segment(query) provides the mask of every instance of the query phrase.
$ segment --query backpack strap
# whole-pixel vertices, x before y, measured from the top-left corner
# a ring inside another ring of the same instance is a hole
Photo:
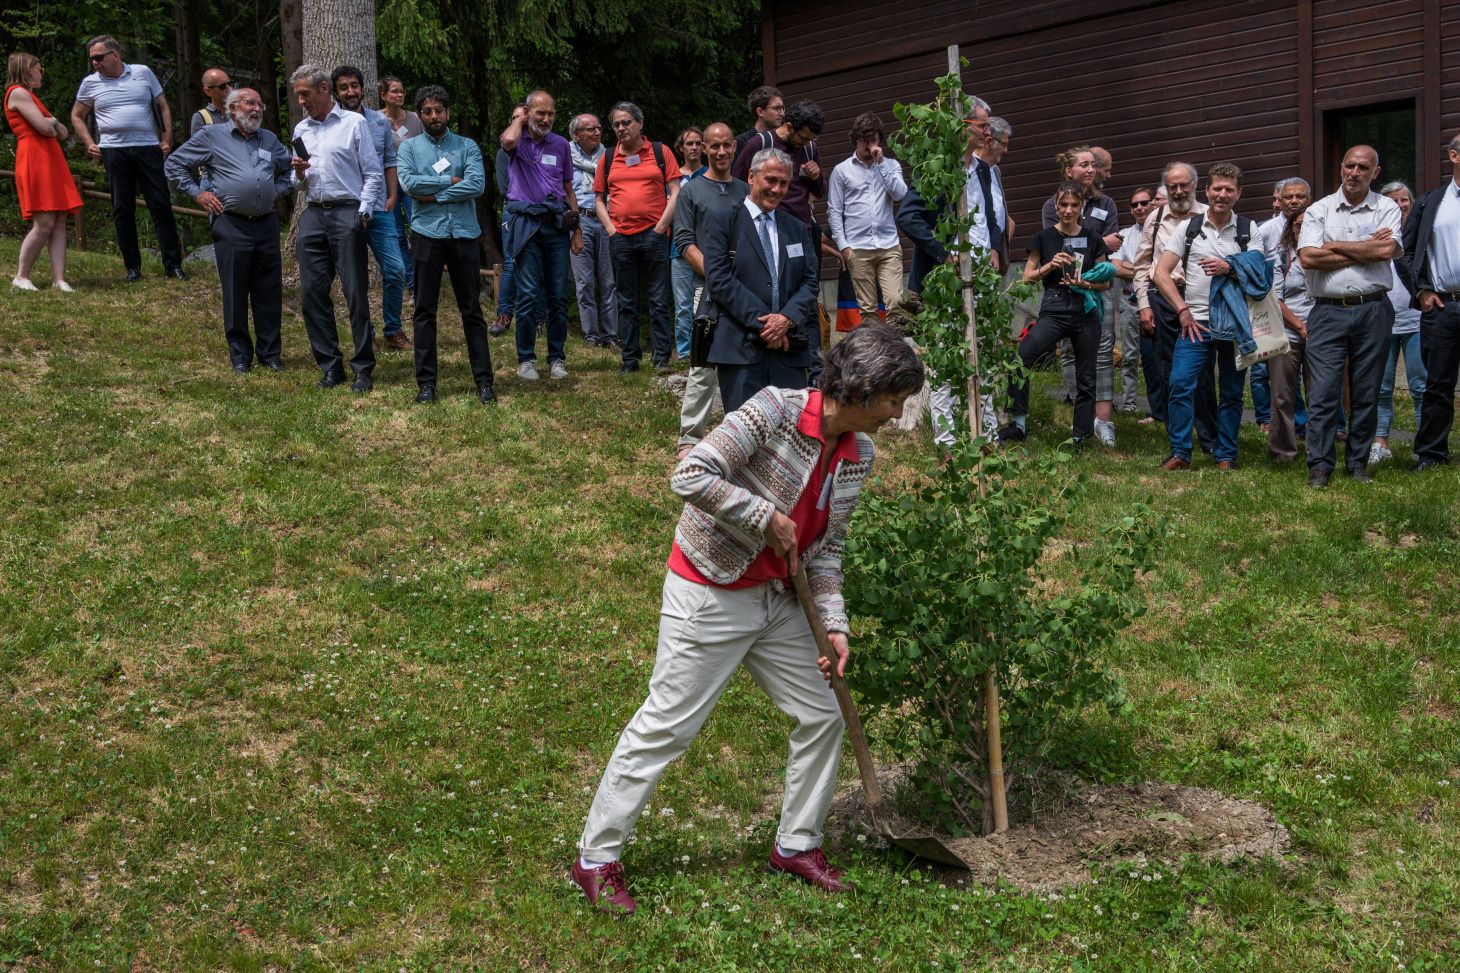
[[[650,143],[653,154],[661,174],[661,179],[667,186],[667,173],[663,151],[663,144],[658,142],[651,141]]]
[[[1239,246],[1239,253],[1247,250],[1250,241],[1253,222],[1249,219],[1239,215],[1237,218],[1237,234],[1236,239]]]
[[[210,125],[214,124],[216,120],[212,114],[209,106],[204,107],[199,109],[199,113],[203,118],[205,125]]]
[[[606,194],[609,189],[609,177],[613,163],[613,159],[616,153],[616,147],[605,152],[604,157],[599,161],[599,166],[602,171]]]
[[[1204,221],[1204,214],[1195,214],[1187,220],[1182,259],[1184,277],[1190,280],[1189,266],[1188,266],[1190,250],[1195,240],[1202,235],[1202,225]]]
[[[771,132],[759,132],[758,136],[760,143],[760,150],[762,150],[773,147],[773,137]]]

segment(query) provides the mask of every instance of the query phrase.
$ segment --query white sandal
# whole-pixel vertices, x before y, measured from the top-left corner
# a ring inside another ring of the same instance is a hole
[[[52,288],[59,290],[65,293],[75,293],[74,289],[65,280],[53,282]]]
[[[15,289],[29,291],[37,291],[39,290],[29,279],[18,277],[12,280],[12,285]]]

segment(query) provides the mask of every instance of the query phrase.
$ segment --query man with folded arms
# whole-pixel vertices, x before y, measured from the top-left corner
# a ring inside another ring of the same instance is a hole
[[[292,192],[290,154],[274,134],[261,127],[263,108],[261,97],[253,89],[232,89],[225,102],[229,121],[201,127],[166,159],[163,170],[172,185],[185,192],[210,214],[212,240],[223,296],[224,332],[234,373],[248,374],[255,359],[273,371],[282,371],[280,336],[283,292],[279,226],[274,204],[277,197]],[[201,166],[208,172],[211,189],[204,190],[194,176]],[[247,327],[250,303],[253,313],[256,344]]]
[[[414,318],[416,375],[419,391],[415,401],[422,404],[435,402],[437,374],[437,310],[443,268],[450,276],[462,320],[474,384],[482,404],[496,403],[487,327],[481,308],[478,240],[480,234],[475,201],[485,190],[485,169],[479,144],[449,131],[449,97],[441,86],[429,85],[417,89],[415,107],[424,129],[423,134],[403,141],[397,159],[400,183],[405,193],[417,202],[412,221],[414,274],[417,285]]]
[[[1311,376],[1307,440],[1310,487],[1325,488],[1336,465],[1337,418],[1342,398],[1344,365],[1348,361],[1350,384],[1349,431],[1344,453],[1348,475],[1360,482],[1370,482],[1366,469],[1378,419],[1378,399],[1394,321],[1394,309],[1387,295],[1393,284],[1391,261],[1401,254],[1401,212],[1396,202],[1369,189],[1380,169],[1377,151],[1365,144],[1350,148],[1341,162],[1341,190],[1308,206],[1298,241],[1298,253],[1314,303],[1307,322],[1308,338],[1305,351]]]

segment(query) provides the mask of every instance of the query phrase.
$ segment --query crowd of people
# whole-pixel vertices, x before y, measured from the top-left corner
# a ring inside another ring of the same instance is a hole
[[[377,261],[384,347],[415,352],[418,403],[436,399],[436,319],[442,275],[449,275],[463,323],[475,390],[483,404],[496,401],[488,338],[514,329],[519,379],[539,382],[538,337],[544,338],[547,379],[567,378],[569,269],[585,344],[618,351],[623,375],[639,371],[645,350],[661,374],[677,359],[690,361],[678,446],[680,458],[705,436],[716,392],[728,412],[762,388],[816,386],[822,361],[821,262],[836,261],[865,321],[919,292],[930,267],[954,259],[933,231],[951,201],[922,199],[884,148],[883,120],[867,112],[850,124],[851,155],[828,171],[820,159],[823,113],[810,100],[788,105],[776,87],[757,87],[746,100],[753,125],[739,134],[725,121],[683,129],[670,145],[646,138],[644,111],[629,101],[567,120],[568,138],[555,133],[556,101],[535,90],[516,107],[494,153],[505,259],[493,321],[481,312],[476,199],[486,190],[482,147],[449,131],[449,93],[434,84],[417,90],[410,111],[404,84],[391,76],[379,82],[380,112],[364,106],[364,74],[353,66],[300,66],[288,81],[304,115],[286,144],[262,126],[263,98],[212,67],[199,80],[209,103],[191,117],[188,138],[175,147],[170,111],[154,72],[125,60],[116,39],[101,35],[87,45],[94,72],[82,81],[70,114],[77,139],[109,174],[117,242],[129,281],[141,276],[134,198],[139,188],[152,218],[166,274],[185,278],[168,188],[185,192],[209,213],[233,370],[281,369],[282,272],[276,199],[296,194],[301,311],[323,389],[346,382],[368,392],[376,360],[367,257]],[[1235,213],[1244,178],[1236,164],[1217,163],[1203,177],[1185,161],[1166,164],[1158,183],[1131,193],[1124,229],[1117,202],[1104,192],[1114,160],[1101,146],[1073,146],[1056,157],[1057,177],[1021,271],[1008,258],[1018,239],[999,171],[1013,129],[975,97],[964,158],[975,254],[1009,278],[1042,284],[1039,306],[1015,340],[1027,365],[1057,351],[1073,411],[1073,444],[1115,446],[1115,413],[1134,413],[1143,378],[1150,422],[1164,425],[1171,445],[1161,470],[1189,470],[1197,448],[1224,470],[1234,467],[1247,388],[1273,460],[1291,462],[1305,448],[1312,486],[1326,485],[1343,442],[1345,473],[1366,481],[1368,464],[1389,459],[1398,361],[1415,405],[1417,469],[1447,462],[1456,365],[1456,194],[1416,195],[1400,181],[1371,188],[1382,168],[1374,148],[1354,145],[1343,158],[1340,191],[1320,200],[1296,175],[1274,186],[1271,217],[1258,225]],[[44,70],[33,55],[11,55],[5,111],[18,141],[17,180],[24,217],[31,220],[13,286],[26,291],[41,249],[49,248],[54,288],[65,290],[65,217],[81,204],[58,143],[68,134],[34,95]],[[1012,382],[1000,442],[1027,436],[1028,387]],[[1272,294],[1284,334],[1257,347],[1248,311]],[[930,393],[936,442],[950,445],[957,398],[946,386]],[[329,292],[337,278],[346,297],[352,344],[346,361]],[[982,406],[986,426],[997,426],[991,397]],[[825,227],[813,215],[812,202],[825,200]],[[912,263],[904,270],[902,237],[912,242]],[[414,306],[410,334],[403,325],[406,300]]]

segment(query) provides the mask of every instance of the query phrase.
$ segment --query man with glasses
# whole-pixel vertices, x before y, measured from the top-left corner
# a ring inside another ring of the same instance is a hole
[[[1130,198],[1129,207],[1134,223],[1121,231],[1122,244],[1113,260],[1117,268],[1117,275],[1124,283],[1116,295],[1121,353],[1121,388],[1114,402],[1116,408],[1125,413],[1135,412],[1140,369],[1144,365],[1147,378],[1148,404],[1154,401],[1159,390],[1165,395],[1154,366],[1153,346],[1148,352],[1143,342],[1133,284],[1135,259],[1145,221],[1153,207],[1155,196],[1152,190],[1144,187],[1136,190]]]
[[[136,228],[136,193],[140,187],[153,223],[167,277],[187,279],[182,267],[182,252],[162,162],[172,143],[172,124],[169,106],[157,77],[146,65],[125,63],[118,40],[106,34],[93,39],[87,46],[93,73],[82,79],[71,112],[73,129],[91,158],[103,162],[111,190],[115,238],[126,269],[126,280],[133,283],[141,278],[141,257]],[[95,111],[99,142],[93,142],[87,127],[87,116]]]
[[[229,94],[233,89],[233,84],[225,71],[220,68],[211,68],[202,74],[202,88],[210,104],[194,112],[190,120],[189,137],[195,136],[206,126],[229,121],[229,117],[226,107],[226,101]]]
[[[602,125],[594,114],[585,113],[575,116],[569,125],[570,142],[574,187],[582,220],[583,250],[570,257],[575,282],[580,321],[587,346],[612,347],[618,338],[618,320],[609,236],[596,211],[593,185],[598,165],[607,151],[602,144]]]

